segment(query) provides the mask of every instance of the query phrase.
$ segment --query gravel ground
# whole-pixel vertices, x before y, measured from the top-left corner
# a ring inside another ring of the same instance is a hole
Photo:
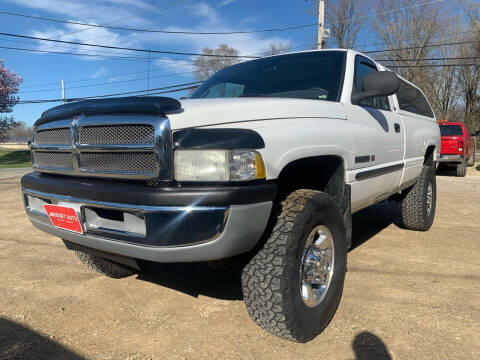
[[[406,231],[395,226],[399,213],[394,203],[383,203],[354,215],[354,247],[348,255],[348,270],[343,298],[337,313],[325,332],[307,344],[292,343],[272,336],[258,328],[249,318],[243,304],[238,274],[215,271],[202,264],[159,265],[145,274],[121,280],[112,280],[85,269],[59,240],[37,230],[29,223],[22,207],[18,174],[0,172],[0,198],[4,201],[0,211],[0,312],[0,359],[306,359],[480,359],[480,261],[480,242],[478,227],[480,204],[480,172],[470,168],[467,178],[438,176],[438,199],[436,220],[431,230],[423,233]]]

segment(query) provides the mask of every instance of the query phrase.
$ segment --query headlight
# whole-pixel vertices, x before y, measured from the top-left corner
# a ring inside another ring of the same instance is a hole
[[[255,151],[237,150],[176,150],[174,156],[175,179],[178,181],[203,181],[216,182],[243,181],[259,179],[264,179],[266,176],[265,166],[261,155]]]

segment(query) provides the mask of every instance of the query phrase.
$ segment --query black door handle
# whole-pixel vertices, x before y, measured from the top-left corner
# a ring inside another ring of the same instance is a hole
[[[395,123],[394,126],[395,132],[399,133],[400,131],[400,125],[399,123]]]

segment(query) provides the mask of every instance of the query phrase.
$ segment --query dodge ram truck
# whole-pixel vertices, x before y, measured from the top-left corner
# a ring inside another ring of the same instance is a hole
[[[149,262],[188,262],[215,261],[244,255],[247,259],[240,278],[248,314],[259,326],[273,334],[296,342],[306,342],[317,336],[330,322],[340,302],[347,266],[347,251],[352,245],[351,213],[388,199],[399,202],[403,228],[425,232],[433,224],[436,202],[436,169],[440,148],[440,130],[431,107],[420,89],[368,57],[352,50],[320,50],[285,54],[247,61],[221,70],[203,83],[189,99],[179,101],[164,97],[133,97],[89,100],[61,105],[45,111],[35,124],[31,145],[34,172],[24,176],[21,181],[25,208],[34,226],[63,240],[67,248],[75,251],[81,261],[102,274],[117,279],[142,271]]]
[[[441,147],[439,163],[440,166],[456,167],[456,176],[463,177],[466,175],[467,166],[473,166],[475,161],[475,141],[474,137],[476,133],[469,134],[464,123],[456,122],[439,122],[439,124],[441,135]]]

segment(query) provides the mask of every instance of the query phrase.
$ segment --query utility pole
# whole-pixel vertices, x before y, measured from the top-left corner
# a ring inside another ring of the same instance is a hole
[[[61,80],[62,94],[63,103],[67,102],[66,101],[65,94],[65,83],[63,79]]]
[[[318,26],[317,45],[317,49],[323,49],[325,44],[324,40],[323,39],[324,31],[324,27],[325,7],[325,0],[319,0],[318,7]]]
[[[151,52],[150,51],[150,47],[148,53],[148,57],[147,74],[147,95],[149,95],[150,79],[150,56]]]

